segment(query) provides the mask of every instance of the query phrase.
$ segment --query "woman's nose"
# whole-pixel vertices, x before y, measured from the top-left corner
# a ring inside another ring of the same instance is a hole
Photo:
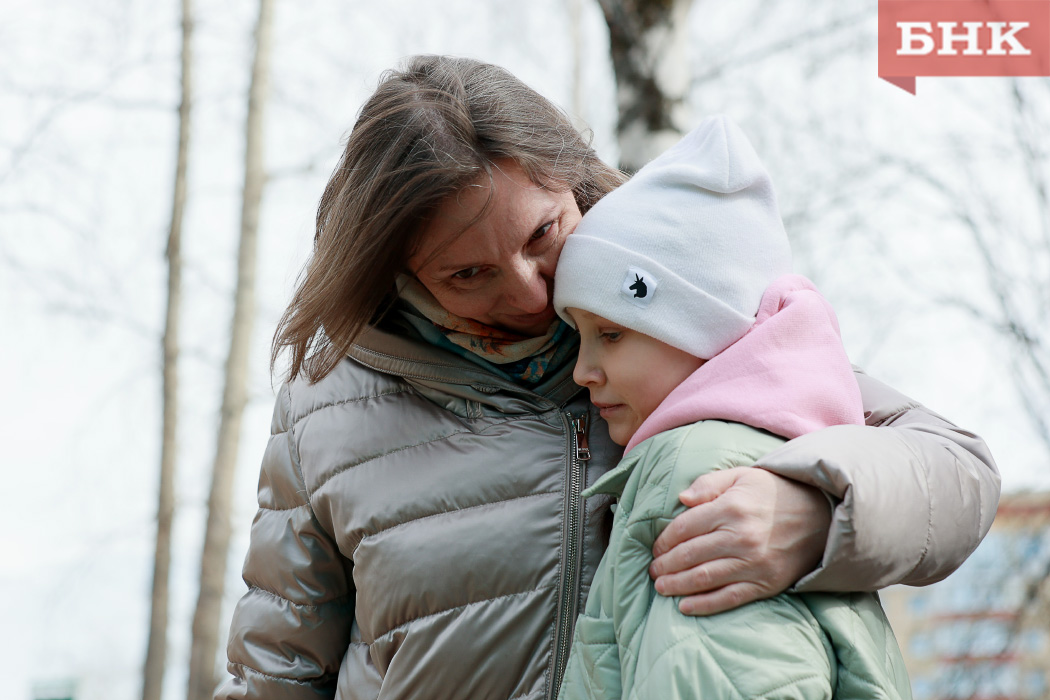
[[[534,314],[542,312],[547,308],[550,302],[553,280],[547,276],[543,275],[537,262],[522,259],[516,263],[508,275],[507,286],[504,291],[504,295],[508,302],[524,314]]]

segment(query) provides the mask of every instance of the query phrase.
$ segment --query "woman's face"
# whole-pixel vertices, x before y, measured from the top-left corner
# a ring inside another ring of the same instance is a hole
[[[557,192],[536,185],[513,160],[495,161],[491,183],[487,177],[444,201],[423,231],[419,250],[408,261],[410,270],[446,310],[456,315],[527,336],[542,336],[556,316],[552,302],[554,273],[563,244],[582,217],[571,191]],[[491,194],[491,202],[485,216],[463,230],[485,205]]]

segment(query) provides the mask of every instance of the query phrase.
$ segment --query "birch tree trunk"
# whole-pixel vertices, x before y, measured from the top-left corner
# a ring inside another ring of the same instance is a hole
[[[572,49],[572,73],[571,100],[572,118],[578,129],[585,123],[582,66],[584,53],[583,48],[582,5],[583,0],[567,0],[567,7],[569,22],[570,41]]]
[[[174,512],[174,488],[177,454],[178,376],[179,327],[181,300],[181,237],[186,198],[187,165],[191,128],[192,88],[192,51],[193,13],[192,0],[182,0],[181,89],[177,153],[172,210],[166,250],[168,265],[167,307],[162,345],[162,429],[160,474],[158,492],[157,525],[153,571],[149,633],[143,676],[142,700],[160,700],[166,663],[171,535]]]
[[[675,143],[689,126],[686,99],[691,81],[688,57],[687,16],[693,0],[599,0],[609,30],[611,55],[617,87],[618,117],[617,133],[620,150],[620,168],[632,173]]]
[[[263,140],[264,115],[268,91],[272,28],[273,0],[259,0],[246,123],[245,165],[236,287],[230,347],[225,369],[225,384],[208,507],[208,516],[200,570],[200,590],[193,620],[191,653],[187,700],[211,700],[216,684],[216,657],[230,535],[232,492],[243,413],[247,398],[248,361],[255,306],[255,284],[257,235],[260,206],[265,182]]]

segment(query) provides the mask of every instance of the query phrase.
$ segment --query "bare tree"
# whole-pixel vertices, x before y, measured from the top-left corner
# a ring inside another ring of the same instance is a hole
[[[219,429],[208,504],[208,516],[200,570],[200,591],[193,619],[191,653],[187,700],[211,700],[216,683],[216,656],[230,536],[231,502],[243,412],[247,401],[247,379],[249,352],[255,306],[255,280],[258,222],[265,180],[263,142],[264,115],[268,94],[274,0],[259,0],[246,122],[245,165],[237,272],[231,339],[225,370],[225,381]]]
[[[1009,368],[1022,408],[1050,457],[1050,137],[1050,119],[1046,117],[1050,101],[1050,89],[1042,82],[1027,84],[1015,78],[1009,84],[1009,107],[1003,111],[1000,131],[1006,139],[998,143],[980,143],[973,140],[947,137],[944,149],[948,156],[941,165],[898,155],[885,156],[886,166],[904,174],[937,203],[936,215],[959,232],[971,249],[982,278],[944,290],[922,279],[922,273],[904,272],[911,286],[939,305],[960,310],[1004,339],[1013,352],[1003,362]],[[1008,183],[998,182],[1004,172],[1003,163],[1013,166],[1018,174]]]
[[[687,49],[688,35],[687,15],[694,0],[599,0],[609,31],[611,56],[616,81],[618,114],[617,131],[620,153],[620,168],[633,172],[675,143],[688,127],[686,98],[691,82]]]
[[[161,460],[158,493],[157,523],[148,642],[143,677],[142,700],[160,700],[166,663],[170,564],[171,560],[171,535],[174,512],[174,488],[177,454],[179,324],[181,303],[181,242],[183,218],[186,201],[186,186],[191,124],[192,96],[192,59],[193,11],[192,0],[182,0],[181,9],[182,42],[181,49],[181,94],[178,116],[179,124],[172,210],[166,250],[168,269],[167,305],[162,346],[162,425]]]

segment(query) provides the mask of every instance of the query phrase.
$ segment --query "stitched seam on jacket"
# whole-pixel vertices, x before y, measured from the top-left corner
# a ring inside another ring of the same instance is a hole
[[[708,647],[704,646],[703,651],[714,663],[715,667],[732,688],[739,698],[752,697],[744,694],[725,670],[716,657]],[[820,673],[811,673],[800,678],[796,678],[786,683],[766,689],[758,693],[758,697],[766,697],[770,694],[782,689],[787,688],[813,678],[822,679]],[[675,641],[657,655],[653,660],[649,670],[650,672],[662,658],[681,646],[693,642],[692,637]],[[634,698],[638,697],[638,688],[643,686],[651,673],[647,672],[645,676],[635,679],[635,684],[629,697]],[[636,661],[638,656],[632,654]]]
[[[548,589],[557,588],[557,584],[548,584],[528,590],[470,602],[465,604],[431,612],[413,618],[383,632],[375,637],[369,644],[374,644],[384,637],[391,635],[416,622],[440,615],[478,605],[493,603],[504,599],[531,595]]]
[[[399,372],[392,376],[415,379],[429,380],[464,385],[469,385],[479,381],[485,381],[492,382],[493,377],[480,370],[475,372],[455,365],[436,362],[428,360],[422,363],[445,369],[450,369],[472,375],[477,374],[477,376],[462,381],[452,379],[434,374],[424,374],[416,372]],[[363,348],[359,348],[371,356],[393,360],[399,362],[406,362],[404,358]],[[384,370],[366,364],[356,358],[350,358],[372,370],[383,373],[389,373]]]
[[[534,697],[540,697],[544,694],[541,692],[529,692],[507,699],[510,700],[521,700],[525,698]]]
[[[361,543],[368,539],[401,527],[437,517],[453,514],[462,513],[487,507],[516,501],[553,495],[560,495],[559,491],[549,491],[487,502],[463,508],[442,511],[399,522],[393,525],[363,535],[354,547],[354,554]]]
[[[654,657],[644,676],[639,677],[637,670],[629,698],[638,698],[639,688],[644,687],[646,681],[657,664],[662,658],[686,643],[693,642],[694,638],[684,638],[673,641]],[[735,693],[737,697],[743,700],[748,700],[744,695],[731,677],[726,672],[706,643],[701,649],[702,653],[712,660],[716,670],[718,670]],[[636,665],[640,662],[638,655],[629,647],[622,648],[633,660]]]
[[[286,429],[289,437],[292,465],[299,480],[303,486],[303,490],[296,492],[303,495],[305,504],[309,504],[311,497],[306,483],[305,476],[302,470],[298,444],[296,437],[295,428],[296,423],[294,423]],[[291,390],[291,385],[288,383],[287,388],[288,406],[286,415],[290,420],[292,403]]]
[[[887,423],[892,421],[909,411],[916,408],[922,408],[921,404],[914,402],[901,407],[891,414],[870,425],[870,427],[880,427]]]
[[[304,503],[286,508],[275,508],[262,505],[258,506],[258,510],[262,511],[279,512],[287,512],[299,509],[309,508],[309,502],[304,502]]]
[[[868,678],[860,675],[845,667],[841,667],[838,672],[842,675],[846,675],[872,689],[879,691],[884,690],[881,686]]]
[[[399,388],[371,395],[330,402],[313,407],[305,413],[293,419],[292,427],[311,415],[319,411],[331,408],[349,404],[362,402],[377,398],[404,393],[411,393],[410,387],[399,387]]]
[[[399,362],[406,362],[405,358],[374,350],[357,345],[357,349],[372,356],[395,360]],[[450,369],[466,369],[457,365],[433,360],[418,361],[417,364],[421,364]],[[372,370],[383,372],[375,368],[369,367]],[[438,379],[438,377],[421,377],[422,378],[429,378]],[[351,358],[359,362],[356,358]],[[479,372],[482,370],[476,370]]]
[[[335,682],[338,678],[337,674],[326,674],[306,680],[283,676],[279,676],[256,669],[244,663],[231,661],[230,665],[246,670],[263,677],[272,680],[291,683],[298,685],[314,687],[320,684],[330,684]]]
[[[256,585],[250,585],[248,592],[249,594],[254,591],[264,594],[279,601],[283,601],[297,608],[301,609],[319,611],[323,607],[339,602],[343,602],[351,598],[351,594],[344,595],[314,604],[298,603],[272,591],[260,587]]]
[[[291,419],[291,383],[287,382],[284,386],[284,393],[286,397],[285,405],[282,408],[282,417],[286,419]],[[271,436],[282,435],[280,434],[290,433],[290,426],[286,425],[284,429],[275,433],[271,431]],[[278,402],[282,393],[278,392]]]
[[[479,435],[491,428],[501,426],[512,421],[527,421],[544,422],[537,416],[510,418],[494,423],[482,431],[478,432],[467,430],[457,430],[445,435],[413,444],[401,446],[360,460],[347,463],[337,467],[320,482],[314,490],[314,492],[318,491],[334,477],[348,470],[397,453],[403,451],[446,440],[458,435]]]
[[[929,551],[929,548],[932,537],[933,517],[932,513],[933,507],[932,496],[928,498],[927,523],[927,530],[925,540],[918,560],[914,566],[909,570],[902,580],[905,580],[918,570],[924,561]],[[920,468],[920,471],[924,479],[927,495],[931,494],[929,479],[929,475],[924,466],[924,462],[908,441],[902,439],[902,441],[910,453],[912,454]]]
[[[761,693],[761,696],[764,697],[783,689],[788,688],[792,686],[796,686],[800,683],[812,679],[825,680],[820,674],[814,673],[793,680],[787,683],[766,690]]]

